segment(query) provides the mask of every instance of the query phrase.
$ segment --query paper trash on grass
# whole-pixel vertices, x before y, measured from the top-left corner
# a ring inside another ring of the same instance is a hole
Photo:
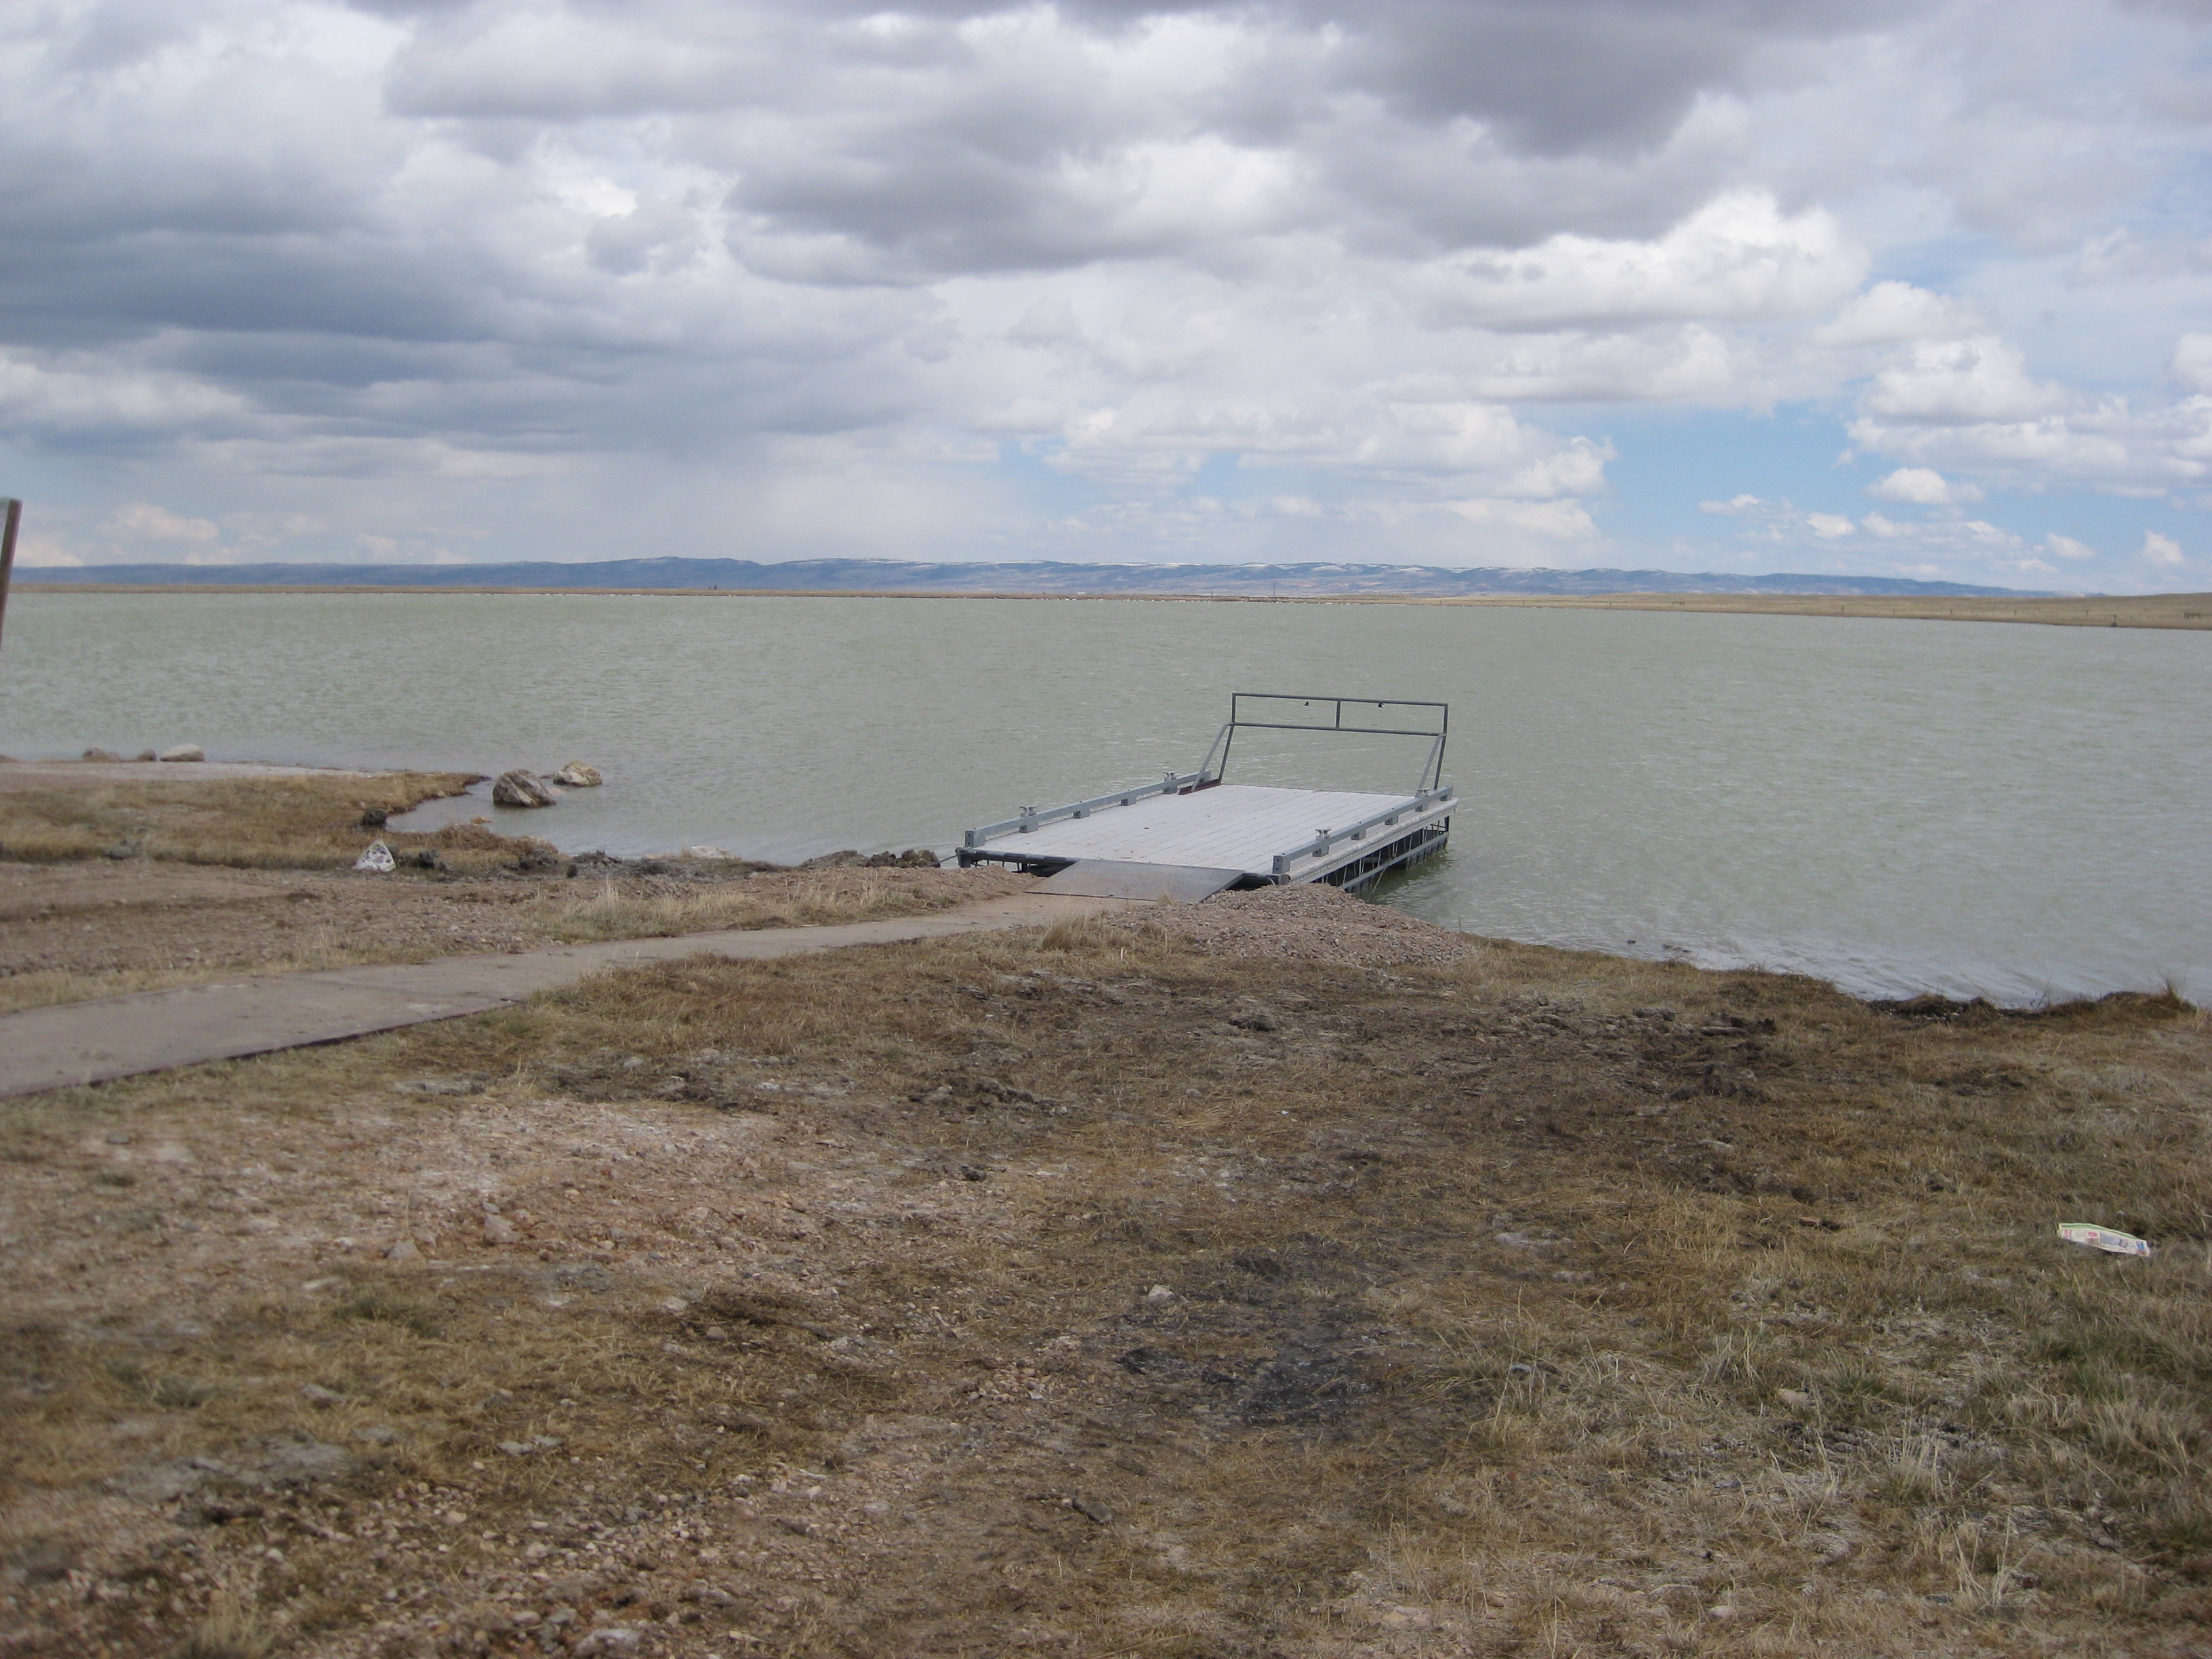
[[[2057,1230],[2059,1237],[2066,1241],[2115,1254],[2148,1255],[2152,1253],[2152,1246],[2145,1240],[2131,1235],[2088,1224],[2062,1224]]]
[[[356,871],[390,872],[396,868],[393,855],[384,842],[380,840],[372,843],[356,861],[353,868]]]

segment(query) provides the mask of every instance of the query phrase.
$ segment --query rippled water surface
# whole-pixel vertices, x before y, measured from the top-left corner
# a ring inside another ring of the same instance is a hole
[[[213,757],[498,769],[593,761],[609,781],[541,814],[506,814],[570,850],[665,851],[688,841],[781,860],[842,847],[951,846],[965,825],[1195,764],[1237,689],[1442,699],[1453,706],[1447,773],[1462,790],[1450,851],[1387,892],[1388,901],[1453,926],[1531,940],[1808,970],[1863,993],[1977,992],[2014,1001],[2175,982],[2200,1001],[2212,994],[2212,635],[1960,623],[1407,605],[616,596],[60,594],[17,591],[0,657],[0,750],[23,757],[200,741]],[[1241,744],[1232,778],[1358,787],[1411,783],[1419,749],[1384,740],[1341,752],[1306,738]]]

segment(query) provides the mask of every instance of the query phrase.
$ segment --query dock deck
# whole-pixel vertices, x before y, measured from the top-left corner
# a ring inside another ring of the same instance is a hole
[[[1064,882],[1071,890],[1130,896],[1195,897],[1226,888],[1316,881],[1355,889],[1443,848],[1456,793],[1441,781],[1442,720],[1435,730],[1343,725],[1345,701],[1238,694],[1227,724],[1197,772],[1048,810],[1025,807],[1021,817],[967,832],[959,863],[999,862]],[[1235,732],[1242,726],[1295,731],[1374,732],[1431,738],[1434,744],[1419,783],[1411,795],[1226,784],[1221,777]],[[1269,721],[1241,718],[1244,702],[1334,705],[1333,723]],[[1356,707],[1441,708],[1441,705],[1371,702]]]

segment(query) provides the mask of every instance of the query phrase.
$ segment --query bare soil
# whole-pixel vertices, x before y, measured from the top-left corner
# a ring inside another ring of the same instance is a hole
[[[2172,1000],[2130,998],[2027,1017],[1940,1003],[1875,1009],[1804,981],[1597,958],[1473,940],[1310,889],[1003,934],[750,963],[699,960],[608,976],[516,1009],[369,1040],[0,1104],[0,1651],[11,1655],[602,1654],[1352,1656],[1809,1653],[2203,1656],[2212,1571],[2212,1164],[2204,1156],[2212,1024]],[[2151,1236],[2154,1257],[2119,1261],[2060,1243],[2054,1224],[2080,1218]]]

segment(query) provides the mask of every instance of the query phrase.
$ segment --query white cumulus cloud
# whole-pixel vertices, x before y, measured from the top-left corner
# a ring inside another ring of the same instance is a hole
[[[1876,499],[1893,502],[1932,506],[1947,506],[1982,500],[1983,493],[1978,487],[1949,481],[1932,468],[1899,468],[1868,486],[1867,493]]]

